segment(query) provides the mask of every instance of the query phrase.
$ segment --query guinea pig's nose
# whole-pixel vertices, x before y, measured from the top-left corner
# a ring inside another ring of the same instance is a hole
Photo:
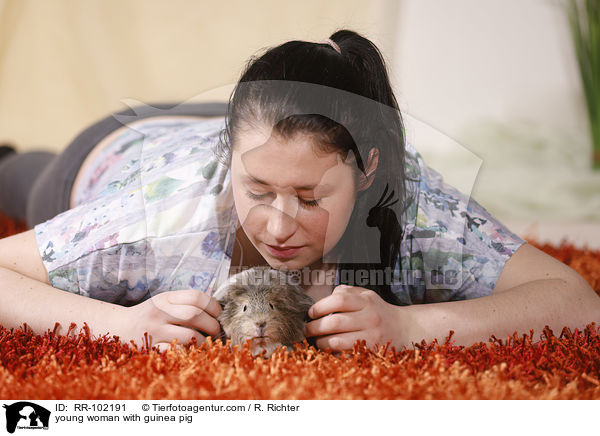
[[[261,321],[263,322],[258,322],[256,323],[257,331],[257,336],[264,336],[264,334],[266,326],[266,321]]]

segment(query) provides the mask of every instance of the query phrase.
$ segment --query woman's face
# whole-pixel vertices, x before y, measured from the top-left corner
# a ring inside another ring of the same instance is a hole
[[[249,129],[239,134],[232,152],[231,174],[235,205],[239,220],[248,238],[271,267],[284,270],[299,269],[320,263],[323,256],[336,245],[346,228],[354,206],[356,195],[353,158],[344,163],[339,153],[326,153],[319,150],[314,144],[312,137],[304,134],[297,134],[289,141],[271,133],[271,129],[266,127]]]

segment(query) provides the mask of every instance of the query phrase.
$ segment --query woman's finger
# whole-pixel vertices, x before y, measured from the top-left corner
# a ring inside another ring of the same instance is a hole
[[[308,322],[305,327],[306,337],[319,336],[324,336],[338,333],[353,332],[359,331],[363,329],[362,321],[360,315],[356,312],[351,312],[349,313],[344,312],[340,313],[334,313],[317,319],[313,321]]]
[[[171,343],[161,342],[162,343],[157,343],[152,346],[155,347],[159,350],[158,351],[162,353],[163,352],[171,349],[172,344]],[[177,348],[181,348],[183,346],[178,343],[177,346]]]
[[[166,295],[167,301],[172,304],[183,305],[188,305],[197,307],[207,312],[215,318],[219,316],[222,311],[222,308],[215,298],[208,295],[202,291],[190,289],[186,290],[169,291]]]
[[[359,332],[349,332],[345,333],[341,333],[317,338],[315,342],[316,348],[324,350],[329,348],[333,351],[339,351],[348,350],[352,349],[356,341],[361,338]]]
[[[191,327],[214,337],[216,337],[220,334],[221,328],[220,324],[215,318],[205,311],[195,306],[187,305],[171,304],[166,310],[167,317],[166,321],[170,324],[183,326],[186,327]]]
[[[194,329],[177,325],[170,324],[166,324],[150,338],[152,346],[161,343],[170,344],[175,338],[178,344],[185,345],[189,344],[195,337],[198,344],[199,344],[205,341],[206,337]]]
[[[363,308],[365,303],[364,299],[360,298],[360,294],[351,290],[334,292],[334,293],[316,302],[309,310],[308,315],[314,319],[336,312],[352,312],[357,311]]]

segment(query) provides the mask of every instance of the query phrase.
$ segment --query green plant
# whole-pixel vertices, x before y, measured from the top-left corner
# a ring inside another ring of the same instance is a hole
[[[600,169],[600,0],[567,0],[567,13],[584,90],[593,144],[592,166],[596,170]]]

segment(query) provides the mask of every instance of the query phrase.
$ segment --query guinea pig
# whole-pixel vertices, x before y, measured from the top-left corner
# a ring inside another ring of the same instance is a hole
[[[218,319],[222,327],[224,339],[231,339],[231,345],[241,345],[250,340],[251,352],[255,356],[265,350],[265,357],[270,357],[276,348],[284,345],[291,349],[295,342],[301,342],[305,339],[304,330],[308,310],[314,302],[299,285],[291,283],[288,274],[268,267],[255,267],[231,276],[228,281],[217,290],[214,296],[221,305],[223,310]]]

